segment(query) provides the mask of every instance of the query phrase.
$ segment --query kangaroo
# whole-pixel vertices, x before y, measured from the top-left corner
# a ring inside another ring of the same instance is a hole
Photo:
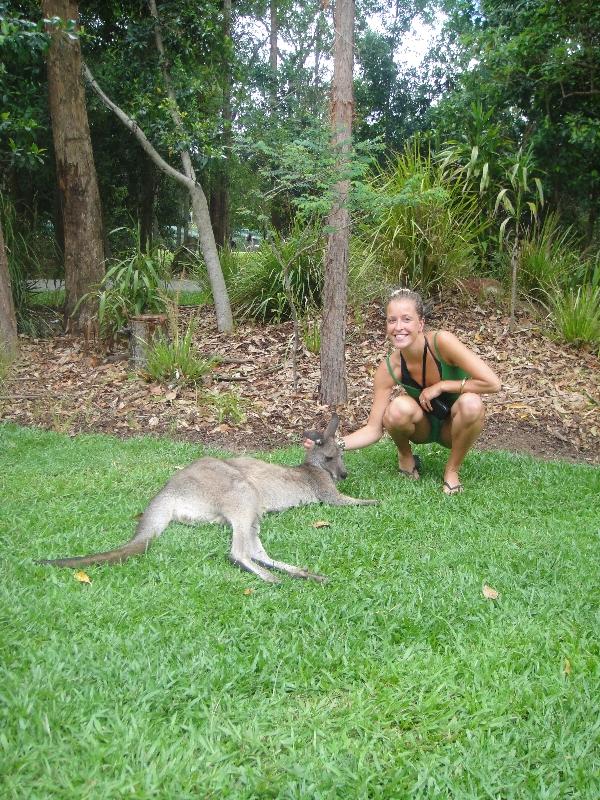
[[[268,568],[280,570],[296,578],[312,579],[321,582],[326,580],[325,576],[270,558],[259,539],[260,519],[264,513],[319,502],[335,505],[374,505],[379,501],[353,498],[340,493],[334,483],[347,477],[341,449],[334,439],[339,420],[335,413],[323,434],[309,430],[303,436],[315,444],[307,448],[303,464],[291,467],[267,463],[251,457],[224,459],[203,457],[175,474],[151,501],[141,517],[134,536],[129,542],[113,550],[79,557],[51,559],[38,562],[63,567],[78,567],[95,564],[122,562],[132,556],[143,554],[172,521],[191,524],[206,522],[229,524],[232,529],[230,561],[271,584],[279,580]]]

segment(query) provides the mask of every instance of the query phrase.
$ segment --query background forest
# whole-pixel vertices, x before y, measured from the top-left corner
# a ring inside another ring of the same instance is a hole
[[[211,301],[210,261],[186,186],[162,170],[89,87],[91,79],[143,132],[167,164],[194,176],[204,192],[220,266],[235,319],[246,317],[267,321],[318,315],[322,304],[324,255],[336,180],[349,179],[352,222],[349,256],[349,302],[355,306],[382,295],[382,287],[405,283],[430,293],[473,277],[492,279],[512,290],[512,308],[520,298],[535,301],[561,339],[598,348],[600,340],[600,270],[598,213],[600,201],[600,8],[591,0],[533,0],[524,4],[501,0],[392,3],[358,0],[355,9],[353,141],[343,166],[329,145],[334,24],[329,2],[232,1],[159,2],[160,41],[152,2],[46,2],[0,2],[0,95],[0,165],[1,217],[17,319],[22,332],[41,332],[28,287],[36,277],[66,277],[66,313],[75,319],[88,304],[106,333],[117,331],[132,313],[161,310],[160,281],[183,272],[196,278],[205,289],[203,301]],[[86,231],[81,253],[93,251],[92,237],[100,237],[96,267],[80,283],[69,281],[69,270],[83,272],[83,255],[73,267],[64,249],[65,178],[57,167],[49,102],[49,42],[57,31],[76,43],[89,73],[86,105],[101,206],[101,225]],[[81,28],[65,20],[79,12]],[[409,55],[415,45],[424,53],[419,60]]]

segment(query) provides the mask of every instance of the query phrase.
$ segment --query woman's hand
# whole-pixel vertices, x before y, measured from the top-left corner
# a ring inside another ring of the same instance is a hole
[[[432,412],[431,400],[440,395],[444,390],[439,382],[422,390],[418,401],[422,409],[427,412]]]

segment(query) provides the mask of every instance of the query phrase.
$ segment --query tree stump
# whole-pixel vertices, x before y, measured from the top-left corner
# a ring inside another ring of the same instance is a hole
[[[159,335],[166,335],[167,329],[167,315],[152,315],[148,314],[132,317],[130,320],[131,331],[130,346],[130,357],[135,367],[142,368],[147,365],[147,352],[148,348]]]

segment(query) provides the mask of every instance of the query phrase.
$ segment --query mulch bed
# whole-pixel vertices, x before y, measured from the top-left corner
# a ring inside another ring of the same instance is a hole
[[[303,429],[317,427],[329,417],[329,410],[318,404],[319,357],[302,347],[297,355],[297,387],[292,377],[293,331],[292,323],[265,326],[240,322],[233,334],[218,334],[211,309],[179,309],[182,326],[192,314],[199,321],[195,339],[202,354],[219,356],[223,359],[201,388],[186,388],[153,384],[132,368],[125,348],[108,354],[99,343],[67,335],[44,339],[20,338],[21,355],[0,389],[0,418],[27,426],[35,426],[67,433],[102,432],[124,437],[145,434],[168,436],[235,451],[258,451],[299,442]],[[500,394],[486,398],[487,424],[477,447],[484,449],[499,448],[541,457],[600,464],[600,360],[593,353],[549,340],[535,320],[522,311],[512,332],[504,309],[493,300],[483,301],[453,297],[434,307],[429,320],[431,328],[448,328],[486,360],[504,381]],[[386,351],[383,314],[375,305],[355,317],[349,314],[346,356],[349,400],[339,409],[342,433],[364,424],[370,407],[373,371]],[[243,410],[245,419],[240,422],[228,414],[223,398],[230,399],[233,392],[239,398],[232,405]]]

